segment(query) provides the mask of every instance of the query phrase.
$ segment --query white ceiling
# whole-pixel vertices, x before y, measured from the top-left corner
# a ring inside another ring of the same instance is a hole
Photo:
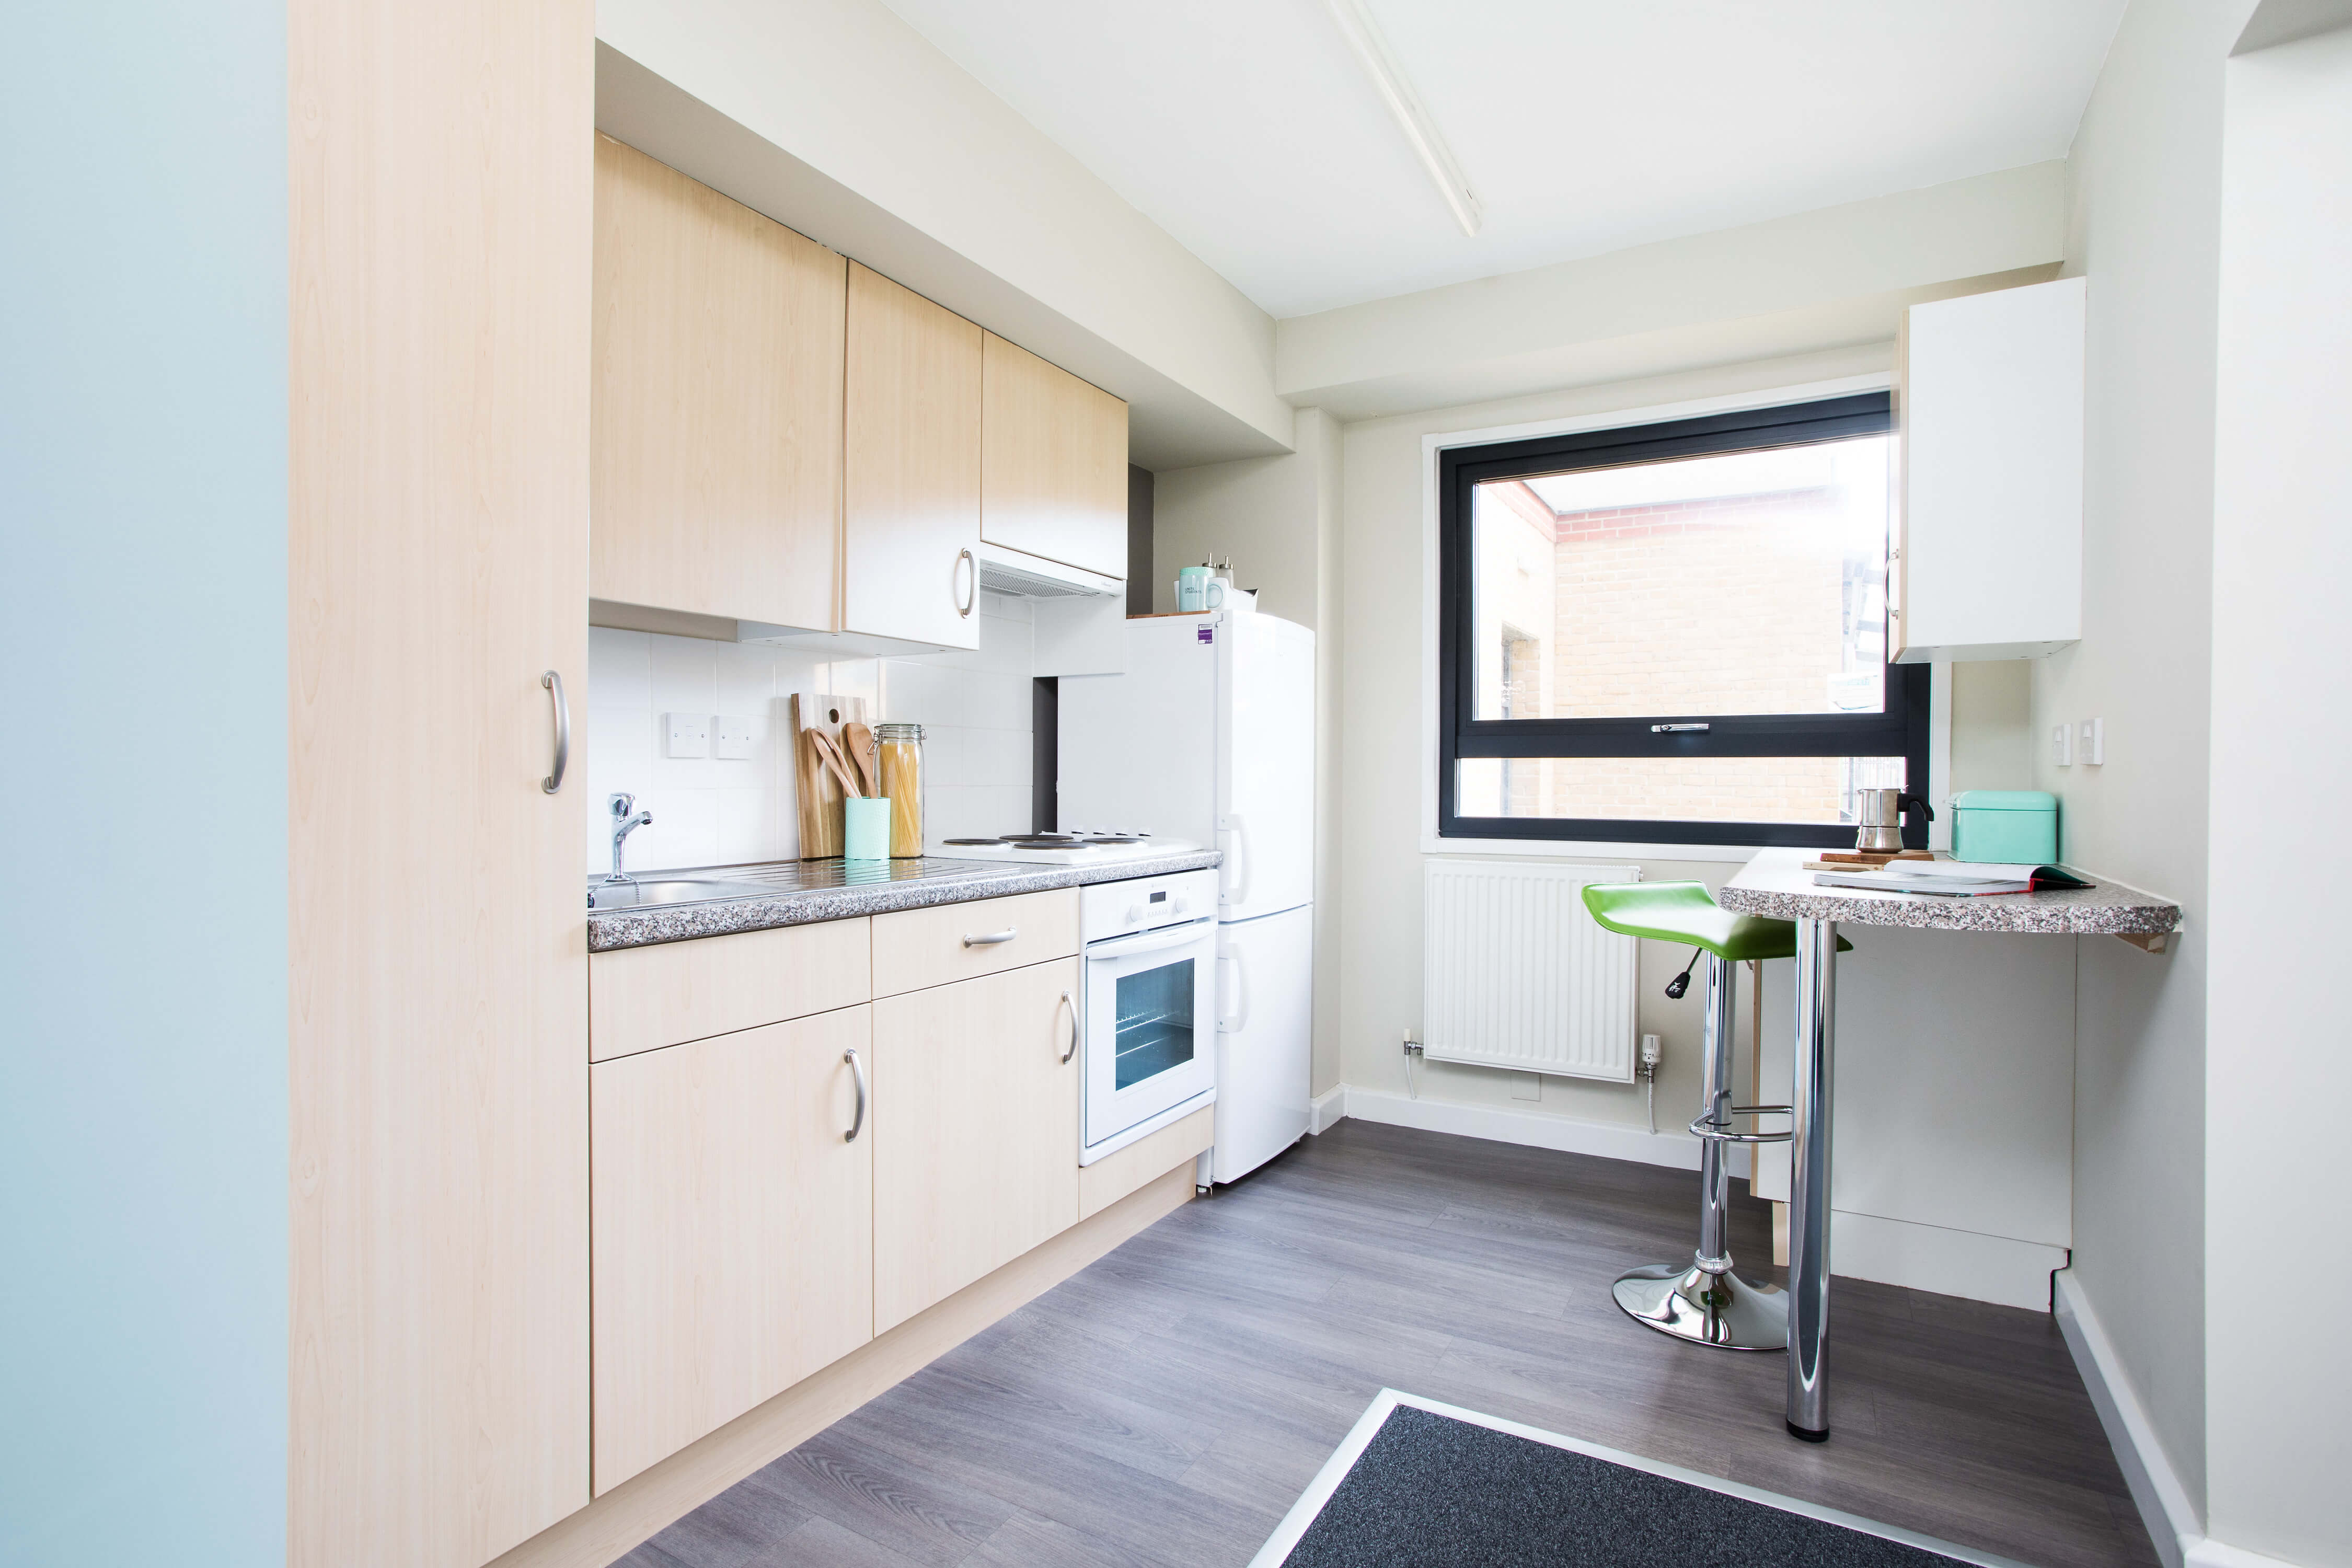
[[[1370,0],[1370,7],[1486,207],[1482,233],[1465,237],[1318,0],[886,0],[893,11],[1277,319],[1781,216],[2064,156],[2126,0]]]

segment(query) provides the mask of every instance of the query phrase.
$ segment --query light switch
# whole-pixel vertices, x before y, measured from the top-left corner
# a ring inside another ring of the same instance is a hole
[[[2081,722],[2080,752],[2083,762],[2088,765],[2097,766],[2104,764],[2104,719],[2092,719]]]
[[[665,715],[665,737],[664,756],[672,759],[703,758],[709,754],[709,716],[702,714],[668,713]]]
[[[2063,722],[2053,726],[2051,733],[2052,748],[2052,760],[2054,765],[2061,767],[2071,766],[2073,760],[2073,727],[2071,723]]]
[[[721,760],[740,760],[751,758],[753,750],[752,721],[749,717],[719,715],[714,719],[712,732],[712,755]]]

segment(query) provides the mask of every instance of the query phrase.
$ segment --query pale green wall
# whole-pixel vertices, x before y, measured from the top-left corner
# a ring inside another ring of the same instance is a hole
[[[286,47],[283,5],[223,1],[12,7],[7,88],[0,99],[0,702],[7,889],[0,903],[0,1563],[247,1568],[284,1561],[287,1400],[286,575],[287,370]]]

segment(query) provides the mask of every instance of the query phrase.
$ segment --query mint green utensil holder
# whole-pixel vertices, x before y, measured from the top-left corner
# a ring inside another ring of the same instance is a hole
[[[887,797],[861,797],[844,800],[845,825],[844,840],[846,860],[883,860],[890,858],[891,801]]]

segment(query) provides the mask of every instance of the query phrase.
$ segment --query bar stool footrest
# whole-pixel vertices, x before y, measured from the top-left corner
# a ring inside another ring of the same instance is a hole
[[[1703,1113],[1689,1124],[1689,1131],[1705,1141],[1746,1144],[1788,1142],[1793,1138],[1793,1129],[1772,1131],[1738,1132],[1712,1121]],[[1731,1115],[1793,1115],[1793,1108],[1789,1106],[1736,1106],[1731,1109]]]

